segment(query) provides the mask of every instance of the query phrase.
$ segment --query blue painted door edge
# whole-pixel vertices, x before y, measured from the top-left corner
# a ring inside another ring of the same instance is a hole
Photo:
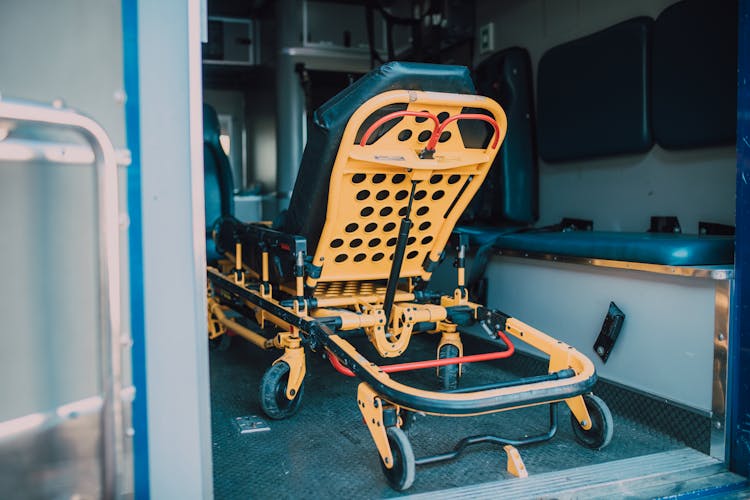
[[[729,466],[732,471],[745,476],[750,475],[750,0],[739,0],[738,53],[737,168],[735,287],[734,304],[731,317],[728,408],[729,412]]]
[[[122,0],[122,6],[124,85],[127,98],[125,108],[127,146],[131,153],[132,162],[127,171],[128,192],[127,197],[130,222],[129,230],[130,288],[131,323],[133,343],[132,352],[132,376],[136,394],[132,409],[133,427],[135,431],[133,438],[134,482],[135,499],[149,498],[149,473],[146,366],[144,305],[142,233],[141,174],[139,72],[138,47],[138,0]]]

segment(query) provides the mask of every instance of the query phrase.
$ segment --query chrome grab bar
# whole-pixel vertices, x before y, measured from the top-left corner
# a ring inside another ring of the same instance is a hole
[[[11,128],[17,124],[32,124],[52,126],[75,131],[82,135],[90,146],[93,158],[86,147],[65,145],[75,155],[68,157],[68,162],[88,164],[94,162],[96,170],[96,192],[98,213],[100,309],[101,333],[102,423],[103,457],[102,497],[109,498],[116,497],[122,492],[121,475],[124,458],[124,443],[122,385],[122,346],[129,345],[130,339],[121,334],[119,224],[119,213],[117,175],[118,158],[111,142],[103,128],[93,120],[75,111],[56,104],[52,106],[0,99],[0,160],[27,161],[44,158],[52,162],[61,163],[54,153],[61,148],[49,150],[50,143],[33,145],[33,141],[14,140],[8,136]]]

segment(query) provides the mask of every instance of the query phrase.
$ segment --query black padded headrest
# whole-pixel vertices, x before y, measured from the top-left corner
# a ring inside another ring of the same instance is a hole
[[[649,49],[653,20],[646,17],[638,17],[618,24],[599,32],[552,48],[543,55],[539,63],[538,76],[538,130],[539,152],[543,159],[550,162],[575,160],[649,151],[653,143],[649,119]]]
[[[475,90],[468,68],[460,66],[414,63],[391,62],[372,71],[342,91],[319,108],[315,113],[312,126],[308,132],[308,139],[288,209],[278,227],[283,231],[307,237],[309,253],[314,253],[325,219],[331,170],[346,126],[353,113],[369,99],[381,93],[392,90],[414,90],[469,94],[474,94]]]
[[[735,144],[736,139],[737,88],[738,6],[736,1],[686,0],[677,3],[664,10],[657,19],[654,26],[652,73],[652,116],[655,140],[664,148],[677,149]]]
[[[476,93],[468,68],[461,66],[455,66],[419,63],[390,62],[372,71],[351,85],[324,104],[315,112],[315,122],[327,128],[344,127],[355,110],[375,95],[391,90],[425,90],[466,94]]]

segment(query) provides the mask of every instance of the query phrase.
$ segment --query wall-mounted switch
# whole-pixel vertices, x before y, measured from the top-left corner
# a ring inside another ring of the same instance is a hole
[[[494,50],[494,23],[490,22],[481,26],[479,32],[479,53],[482,54]]]

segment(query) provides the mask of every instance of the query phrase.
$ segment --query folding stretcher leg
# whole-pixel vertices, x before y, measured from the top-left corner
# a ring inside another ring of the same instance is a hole
[[[291,416],[298,411],[302,400],[304,389],[304,378],[306,371],[305,353],[298,333],[294,333],[297,328],[293,327],[291,332],[279,334],[275,340],[284,348],[284,354],[274,362],[264,375],[260,387],[260,398],[261,407],[268,416],[274,419],[283,419]]]
[[[437,349],[437,359],[457,358],[463,355],[463,345],[455,324],[444,324],[440,325],[447,329],[442,331],[441,339]],[[437,368],[438,379],[443,389],[446,390],[457,389],[461,373],[461,364],[453,364]]]

